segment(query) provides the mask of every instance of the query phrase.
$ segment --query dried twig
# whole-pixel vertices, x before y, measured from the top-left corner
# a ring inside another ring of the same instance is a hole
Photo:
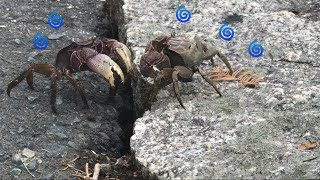
[[[89,171],[89,167],[88,163],[86,163],[85,168],[86,174],[85,179],[88,180],[98,180],[99,175],[100,171],[100,165],[99,163],[95,164],[94,170],[93,177],[90,177]]]
[[[318,145],[319,147],[320,143],[319,141],[319,146],[317,142],[305,142],[307,143],[303,143],[299,145],[298,149],[301,150],[310,150],[315,149]]]
[[[69,164],[66,164],[66,167],[63,169],[61,170],[65,171],[70,168],[71,169],[77,172],[84,174],[85,172],[79,169],[77,169],[73,166]]]
[[[29,174],[34,178],[35,178],[35,174],[34,176],[29,170],[25,164],[26,163],[22,163]]]
[[[69,163],[73,162],[79,159],[81,157],[77,155],[73,160],[69,161]]]

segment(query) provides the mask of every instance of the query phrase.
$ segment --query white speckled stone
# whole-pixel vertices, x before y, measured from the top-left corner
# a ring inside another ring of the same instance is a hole
[[[131,146],[136,156],[137,161],[160,179],[284,179],[315,179],[320,178],[320,163],[319,158],[308,162],[303,161],[319,156],[318,150],[302,151],[296,149],[300,144],[309,140],[319,141],[320,133],[319,123],[320,115],[320,48],[319,44],[320,36],[319,0],[302,1],[294,0],[277,1],[253,0],[174,1],[166,0],[124,0],[123,8],[125,21],[121,28],[125,31],[127,43],[133,52],[134,62],[138,66],[141,57],[148,42],[158,36],[165,34],[169,35],[173,32],[191,37],[197,35],[226,55],[234,67],[250,67],[265,77],[259,88],[253,89],[245,88],[236,82],[224,83],[218,83],[224,97],[219,98],[212,88],[198,75],[194,75],[193,83],[180,83],[182,99],[187,109],[182,109],[175,97],[171,85],[160,91],[157,97],[158,101],[153,104],[152,108],[136,121],[134,128],[134,134],[131,139]],[[222,40],[219,36],[219,29],[226,19],[234,14],[242,16],[242,21],[230,22],[229,26],[233,28],[235,32],[234,38],[228,42]],[[193,14],[189,23],[181,23],[176,20],[175,13],[176,8],[182,4]],[[256,58],[251,57],[247,52],[248,46],[256,38],[265,50],[263,56]],[[134,88],[136,105],[144,104],[142,97],[148,96],[140,86],[140,80]],[[295,15],[291,10],[302,11],[303,15]],[[216,56],[215,61],[220,66],[222,62]],[[209,68],[210,63],[204,63],[203,68]],[[145,79],[149,83],[153,82],[149,79]]]

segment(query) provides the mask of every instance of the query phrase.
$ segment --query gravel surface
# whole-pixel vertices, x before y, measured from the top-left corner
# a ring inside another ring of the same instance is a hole
[[[34,78],[35,91],[28,88],[27,83],[23,81],[11,91],[11,98],[7,96],[6,91],[7,85],[33,62],[43,62],[54,63],[55,57],[59,49],[67,45],[72,41],[80,41],[87,40],[96,35],[98,39],[106,37],[116,37],[107,25],[108,21],[105,17],[104,1],[95,0],[91,1],[78,0],[70,1],[57,1],[49,0],[31,1],[27,0],[11,1],[0,0],[0,109],[0,140],[0,169],[1,179],[77,179],[71,175],[77,172],[70,168],[64,171],[66,163],[79,156],[80,158],[70,164],[77,169],[84,170],[85,162],[89,162],[90,168],[97,162],[106,164],[108,159],[119,158],[129,152],[129,138],[127,134],[127,128],[120,125],[132,122],[132,116],[129,103],[125,103],[120,96],[116,97],[115,102],[107,102],[109,86],[102,78],[91,72],[83,72],[74,74],[74,78],[78,80],[85,91],[91,109],[83,109],[83,104],[80,97],[64,77],[58,84],[58,91],[57,104],[58,114],[52,114],[50,106],[50,78],[42,75],[36,74]],[[42,51],[33,48],[33,37],[40,32],[49,38],[49,44],[46,50]],[[47,22],[47,18],[54,10],[64,18],[64,25],[59,29],[51,29]],[[118,163],[116,169],[119,173],[109,172],[112,177],[122,177],[121,174],[126,174],[130,168],[118,168],[122,165]]]

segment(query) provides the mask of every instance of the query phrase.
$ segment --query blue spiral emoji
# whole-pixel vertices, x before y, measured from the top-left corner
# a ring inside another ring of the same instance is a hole
[[[191,16],[191,12],[187,10],[186,9],[184,5],[182,5],[178,7],[176,11],[176,16],[177,20],[179,20],[181,22],[188,22],[190,20]]]
[[[50,14],[48,18],[48,23],[51,28],[58,29],[64,24],[63,18],[60,15],[59,16],[57,12],[54,12]]]
[[[228,26],[227,24],[223,24],[220,28],[219,30],[219,34],[222,39],[225,40],[230,41],[234,36],[234,30],[231,28],[226,26]]]
[[[44,50],[46,49],[48,45],[48,41],[47,37],[43,36],[41,31],[40,33],[38,33],[34,36],[33,41],[34,46],[35,48],[40,50]]]
[[[249,54],[253,57],[260,57],[263,53],[264,49],[263,48],[260,44],[254,44],[259,41],[256,40],[256,39],[252,42],[251,42],[248,48],[248,50]]]

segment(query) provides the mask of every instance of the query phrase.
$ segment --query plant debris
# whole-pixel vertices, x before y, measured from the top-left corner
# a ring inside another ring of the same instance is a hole
[[[316,142],[305,142],[307,143],[303,143],[299,145],[298,149],[301,150],[310,150],[315,149],[318,145],[318,143]]]
[[[107,180],[130,179],[134,180],[137,179],[144,179],[142,175],[142,169],[141,165],[136,165],[133,155],[125,155],[117,159],[111,158],[112,159],[107,158],[107,160],[100,160],[96,159],[94,160],[90,158],[86,157],[82,157],[76,155],[74,159],[70,161],[62,163],[66,167],[61,170],[65,171],[70,171],[71,175],[79,180],[94,180],[103,179]],[[93,165],[94,163],[94,169],[89,168],[90,164]],[[83,163],[85,163],[85,166],[83,170]],[[88,160],[90,162],[89,165]]]
[[[237,70],[231,75],[230,75],[228,70],[225,70],[218,66],[214,66],[207,75],[208,77],[214,81],[233,81],[237,80],[246,87],[253,88],[259,85],[259,82],[261,82],[263,78],[261,75],[256,74],[253,72],[249,70],[243,69],[245,68],[240,68]]]

